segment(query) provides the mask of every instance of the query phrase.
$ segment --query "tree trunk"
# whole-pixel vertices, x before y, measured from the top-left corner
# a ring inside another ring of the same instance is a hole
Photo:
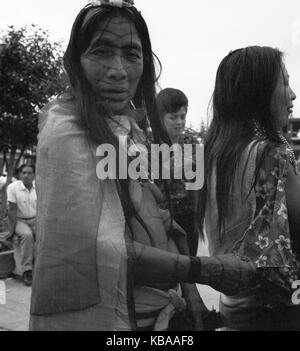
[[[1,235],[1,234],[4,230],[4,221],[3,221],[5,214],[4,198],[3,194],[6,193],[6,184],[4,184],[2,188],[0,190],[0,237]],[[2,150],[2,154],[3,158],[1,159],[0,166],[0,177],[2,176],[4,168],[5,160],[5,150]]]
[[[7,176],[6,183],[3,187],[0,192],[0,221],[2,221],[5,216],[6,212],[7,202],[7,196],[6,189],[11,180],[12,179],[16,161],[15,162],[16,147],[12,147],[10,152],[10,156],[7,169]]]
[[[13,169],[13,170],[17,169],[15,168],[18,167],[21,159],[25,152],[26,148],[26,146],[23,146],[18,157],[17,161],[16,161],[14,166]]]
[[[16,162],[15,158],[16,152],[16,148],[15,146],[11,148],[9,157],[10,156],[7,169],[7,178],[6,185],[10,184],[12,179],[15,168]]]
[[[6,184],[1,188],[0,193],[0,221],[4,218],[6,210],[6,202],[7,197],[5,196],[6,194]]]
[[[0,164],[0,177],[3,174],[4,168],[6,164],[7,159],[6,158],[6,151],[4,148],[1,153],[2,153],[2,158]]]

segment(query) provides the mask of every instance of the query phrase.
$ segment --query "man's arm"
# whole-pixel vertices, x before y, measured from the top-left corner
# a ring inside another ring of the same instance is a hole
[[[8,208],[9,227],[9,236],[7,239],[11,238],[13,236],[15,228],[17,217],[17,204],[9,201]]]

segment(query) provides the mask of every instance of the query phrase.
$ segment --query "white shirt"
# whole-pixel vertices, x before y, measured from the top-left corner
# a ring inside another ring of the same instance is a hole
[[[23,219],[36,217],[36,207],[37,199],[35,187],[35,182],[33,182],[30,192],[21,180],[18,180],[8,185],[7,190],[7,201],[17,204],[17,217]]]

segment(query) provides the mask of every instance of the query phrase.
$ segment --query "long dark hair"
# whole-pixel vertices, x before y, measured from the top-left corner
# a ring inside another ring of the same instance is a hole
[[[145,107],[147,112],[155,142],[169,142],[168,136],[160,121],[157,117],[157,106],[155,101],[156,93],[155,84],[159,78],[159,74],[156,76],[155,62],[154,57],[161,69],[161,64],[152,51],[151,43],[147,26],[140,12],[134,7],[128,7],[120,8],[109,6],[104,6],[94,7],[88,5],[81,10],[74,22],[68,46],[64,56],[64,65],[70,81],[71,88],[79,104],[80,114],[84,128],[89,132],[90,137],[95,143],[104,142],[113,142],[111,133],[104,118],[95,118],[95,111],[97,116],[99,112],[92,109],[96,108],[95,97],[85,76],[81,67],[80,58],[87,48],[99,24],[117,15],[122,15],[133,23],[141,40],[143,53],[144,65],[144,70],[133,100],[136,107]]]
[[[152,51],[150,38],[147,26],[140,12],[134,7],[126,7],[120,8],[109,6],[92,6],[88,5],[81,10],[74,22],[68,46],[64,58],[64,65],[70,81],[70,92],[76,102],[79,113],[81,126],[86,131],[89,138],[96,145],[107,143],[113,145],[118,151],[118,141],[108,125],[105,117],[110,117],[110,113],[109,109],[96,103],[96,98],[85,76],[80,62],[80,58],[89,45],[100,23],[108,23],[111,18],[120,15],[125,17],[134,24],[142,44],[144,66],[143,73],[132,101],[137,108],[145,108],[151,126],[154,142],[159,143],[163,142],[170,144],[169,137],[158,116],[157,107],[155,100],[156,94],[156,83],[160,73],[161,65],[158,59]],[[117,185],[126,218],[127,219],[133,216],[142,222],[135,209],[129,194],[129,180],[117,180]],[[155,58],[159,67],[159,74],[156,76],[156,71]],[[142,127],[148,125],[145,123]],[[147,231],[144,224],[141,223]]]
[[[273,143],[280,143],[274,117],[271,113],[271,99],[281,72],[283,54],[279,50],[268,47],[251,46],[231,52],[222,60],[217,72],[212,102],[213,118],[205,140],[205,185],[200,193],[199,206],[199,222],[200,230],[203,237],[203,228],[206,206],[208,198],[208,192],[214,169],[216,177],[216,198],[218,210],[218,225],[220,238],[225,225],[225,220],[230,211],[234,182],[237,166],[245,149],[252,140],[256,139],[257,133],[264,136],[268,142],[257,162],[252,187],[256,184],[260,166]]]

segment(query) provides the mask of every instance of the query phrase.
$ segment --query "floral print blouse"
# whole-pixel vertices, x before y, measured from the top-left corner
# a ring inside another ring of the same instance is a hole
[[[285,185],[287,177],[287,171],[289,166],[288,151],[285,145],[280,145],[270,148],[259,170],[257,182],[254,190],[256,198],[256,209],[254,217],[248,229],[244,234],[243,237],[235,247],[234,252],[248,258],[257,265],[258,269],[261,273],[262,295],[262,299],[264,294],[267,299],[268,304],[272,305],[276,304],[290,304],[293,291],[293,283],[300,278],[299,262],[296,257],[292,249],[285,191]],[[265,142],[260,142],[259,149],[266,147]]]

